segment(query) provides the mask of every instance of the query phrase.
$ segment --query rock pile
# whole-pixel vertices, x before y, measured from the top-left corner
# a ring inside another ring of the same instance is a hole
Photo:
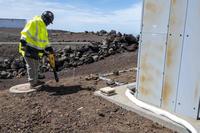
[[[0,58],[0,79],[7,79],[15,77],[19,77],[24,76],[26,72],[25,65],[25,64],[22,57],[20,58],[15,58],[17,59],[9,58],[5,58],[7,59]]]
[[[91,42],[91,45],[82,45],[74,47],[68,46],[63,47],[65,48],[54,48],[56,53],[56,59],[57,69],[60,71],[66,68],[75,67],[85,64],[89,64],[103,59],[111,55],[128,51],[128,52],[135,51],[138,47],[138,39],[132,35],[128,35],[126,34],[122,35],[119,31],[119,33],[113,30],[111,32],[107,32],[103,30],[101,30],[101,31],[96,34],[102,35],[106,35],[106,38],[100,42]],[[15,77],[20,77],[25,75],[26,74],[26,70],[25,63],[22,57],[18,58],[5,58],[7,59],[0,58],[0,79],[7,79]],[[40,68],[41,72],[45,72],[50,71],[50,67],[47,60],[48,59],[44,59],[41,64]]]
[[[135,51],[138,47],[138,42],[137,38],[132,35],[128,35],[126,34],[122,35],[121,33],[116,33],[116,31],[112,31],[108,33],[105,31],[103,30],[98,33],[102,35],[107,34],[109,34],[107,36],[101,43],[97,42],[90,42],[93,44],[89,45],[79,46],[75,48],[73,48],[69,46],[67,46],[61,49],[57,49],[56,51],[57,55],[57,65],[59,70],[61,70],[65,68],[74,67],[81,66],[79,65],[87,64],[91,63],[96,62],[105,58],[111,55],[118,54],[116,53],[121,53],[126,51],[130,52]]]

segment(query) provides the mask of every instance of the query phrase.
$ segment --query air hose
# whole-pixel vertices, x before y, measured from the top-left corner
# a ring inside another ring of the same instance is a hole
[[[196,129],[188,122],[187,121],[180,118],[168,112],[163,110],[150,105],[143,102],[134,97],[134,96],[128,88],[125,94],[129,99],[130,100],[134,103],[141,108],[142,108],[158,115],[165,117],[181,126],[185,128],[186,128],[186,130],[190,133],[198,133]]]

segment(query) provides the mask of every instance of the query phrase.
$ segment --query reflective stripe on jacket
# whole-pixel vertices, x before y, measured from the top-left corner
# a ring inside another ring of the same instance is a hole
[[[47,29],[45,24],[40,16],[36,16],[31,20],[29,21],[21,32],[21,38],[26,40],[28,46],[29,45],[31,47],[41,51],[42,50],[43,50],[47,47],[49,46],[48,33]],[[19,51],[23,56],[25,55],[25,51],[23,51],[21,44],[21,42],[19,46]],[[39,56],[42,57],[43,53],[42,54],[40,51]]]

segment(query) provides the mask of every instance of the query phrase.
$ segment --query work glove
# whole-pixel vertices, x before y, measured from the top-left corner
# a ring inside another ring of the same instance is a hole
[[[20,43],[21,41],[22,46],[26,46],[27,43],[26,40],[22,39],[20,39]]]
[[[44,53],[48,55],[49,54],[54,54],[54,51],[52,47],[50,46],[51,47],[46,47],[44,51],[46,52]]]
[[[20,39],[21,47],[22,45],[22,50],[26,51],[26,44],[27,44],[26,40],[22,39]]]

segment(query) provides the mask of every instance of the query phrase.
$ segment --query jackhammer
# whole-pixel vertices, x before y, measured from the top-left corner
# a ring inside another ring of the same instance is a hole
[[[56,82],[59,82],[59,80],[56,67],[55,55],[52,48],[51,47],[49,51],[49,49],[45,50],[48,51],[47,54],[50,66],[52,68],[54,75],[54,79],[55,77]]]

